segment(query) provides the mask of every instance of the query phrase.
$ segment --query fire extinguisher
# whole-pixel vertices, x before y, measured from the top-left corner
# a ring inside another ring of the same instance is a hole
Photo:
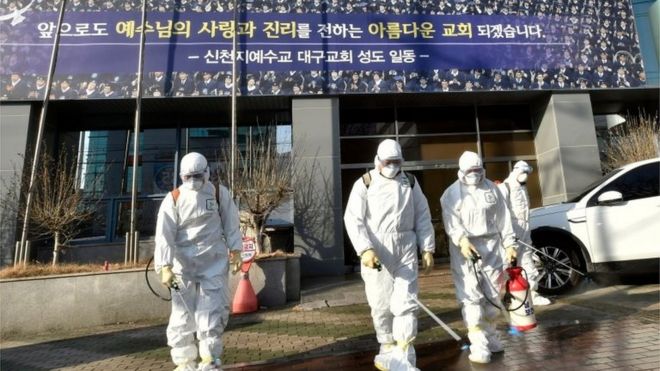
[[[535,328],[537,324],[535,317],[533,305],[531,298],[528,281],[522,274],[524,271],[522,267],[517,266],[516,261],[513,260],[511,266],[506,269],[509,277],[505,285],[506,292],[503,301],[506,309],[510,315],[510,327],[519,331],[526,331]]]

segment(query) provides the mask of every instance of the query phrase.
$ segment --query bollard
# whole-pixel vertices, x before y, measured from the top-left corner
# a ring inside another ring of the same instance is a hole
[[[139,231],[136,230],[135,232],[134,243],[133,262],[135,264],[137,264],[138,260],[139,242]]]
[[[24,250],[23,246],[24,245],[19,242],[19,250],[18,255],[17,264],[21,264],[23,260],[23,250]]]
[[[26,245],[24,259],[24,265],[28,265],[27,264],[29,260],[31,245],[31,241],[27,240],[29,241],[26,241]]]
[[[128,232],[126,232],[125,237],[125,260],[124,262],[125,266],[128,262],[130,249],[130,237],[129,239],[130,233]]]
[[[14,256],[14,266],[16,266],[19,258],[19,255],[20,241],[16,241],[15,251]]]

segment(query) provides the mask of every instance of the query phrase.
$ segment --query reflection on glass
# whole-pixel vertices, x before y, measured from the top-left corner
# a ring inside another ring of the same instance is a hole
[[[510,106],[500,105],[495,106],[480,106],[477,111],[479,120],[480,130],[485,131],[522,130],[531,130],[531,118],[529,106],[525,105],[514,105]]]
[[[530,131],[523,133],[512,133],[490,134],[482,134],[481,136],[483,153],[484,158],[488,159],[490,157],[514,156],[535,155],[535,148],[533,135]]]
[[[425,134],[437,134],[475,132],[474,108],[470,106],[456,106],[454,107],[404,107],[397,109],[397,121],[399,124],[399,135]]]

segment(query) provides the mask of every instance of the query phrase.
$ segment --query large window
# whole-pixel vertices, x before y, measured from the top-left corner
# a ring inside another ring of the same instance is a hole
[[[355,181],[366,171],[374,167],[373,160],[379,143],[386,138],[395,139],[401,144],[405,161],[404,170],[414,174],[428,200],[436,235],[437,256],[446,256],[448,252],[445,234],[443,228],[439,198],[447,187],[457,180],[458,157],[465,151],[481,152],[489,179],[502,181],[507,177],[516,161],[525,160],[535,167],[535,150],[529,109],[528,105],[508,106],[466,106],[408,107],[390,107],[375,109],[340,109],[340,133],[343,199],[345,204]],[[533,172],[528,182],[531,203],[532,207],[542,204],[537,172]],[[345,254],[347,264],[355,263],[356,256],[346,235]]]
[[[158,208],[165,195],[180,183],[178,172],[178,162],[183,155],[190,152],[201,152],[208,160],[213,182],[221,172],[228,169],[228,165],[224,161],[224,152],[228,153],[231,143],[229,127],[192,127],[194,128],[146,129],[140,134],[138,155],[137,184],[138,202],[136,206],[138,218],[138,229],[142,237],[154,236]],[[94,237],[108,241],[121,240],[130,229],[131,195],[133,172],[133,132],[125,130],[89,131],[78,133],[82,137],[80,149],[79,171],[79,183],[91,200],[99,200],[94,222],[87,226],[79,237]],[[266,135],[282,155],[290,155],[292,146],[291,125],[287,124],[273,126],[239,126],[237,134],[238,146],[242,156],[250,144],[250,138]]]

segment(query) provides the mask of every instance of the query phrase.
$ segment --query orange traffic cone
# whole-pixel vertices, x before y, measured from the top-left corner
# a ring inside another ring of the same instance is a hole
[[[233,301],[232,306],[232,314],[238,314],[249,313],[257,311],[258,305],[257,297],[249,280],[246,272],[242,272],[242,277],[239,282]]]

